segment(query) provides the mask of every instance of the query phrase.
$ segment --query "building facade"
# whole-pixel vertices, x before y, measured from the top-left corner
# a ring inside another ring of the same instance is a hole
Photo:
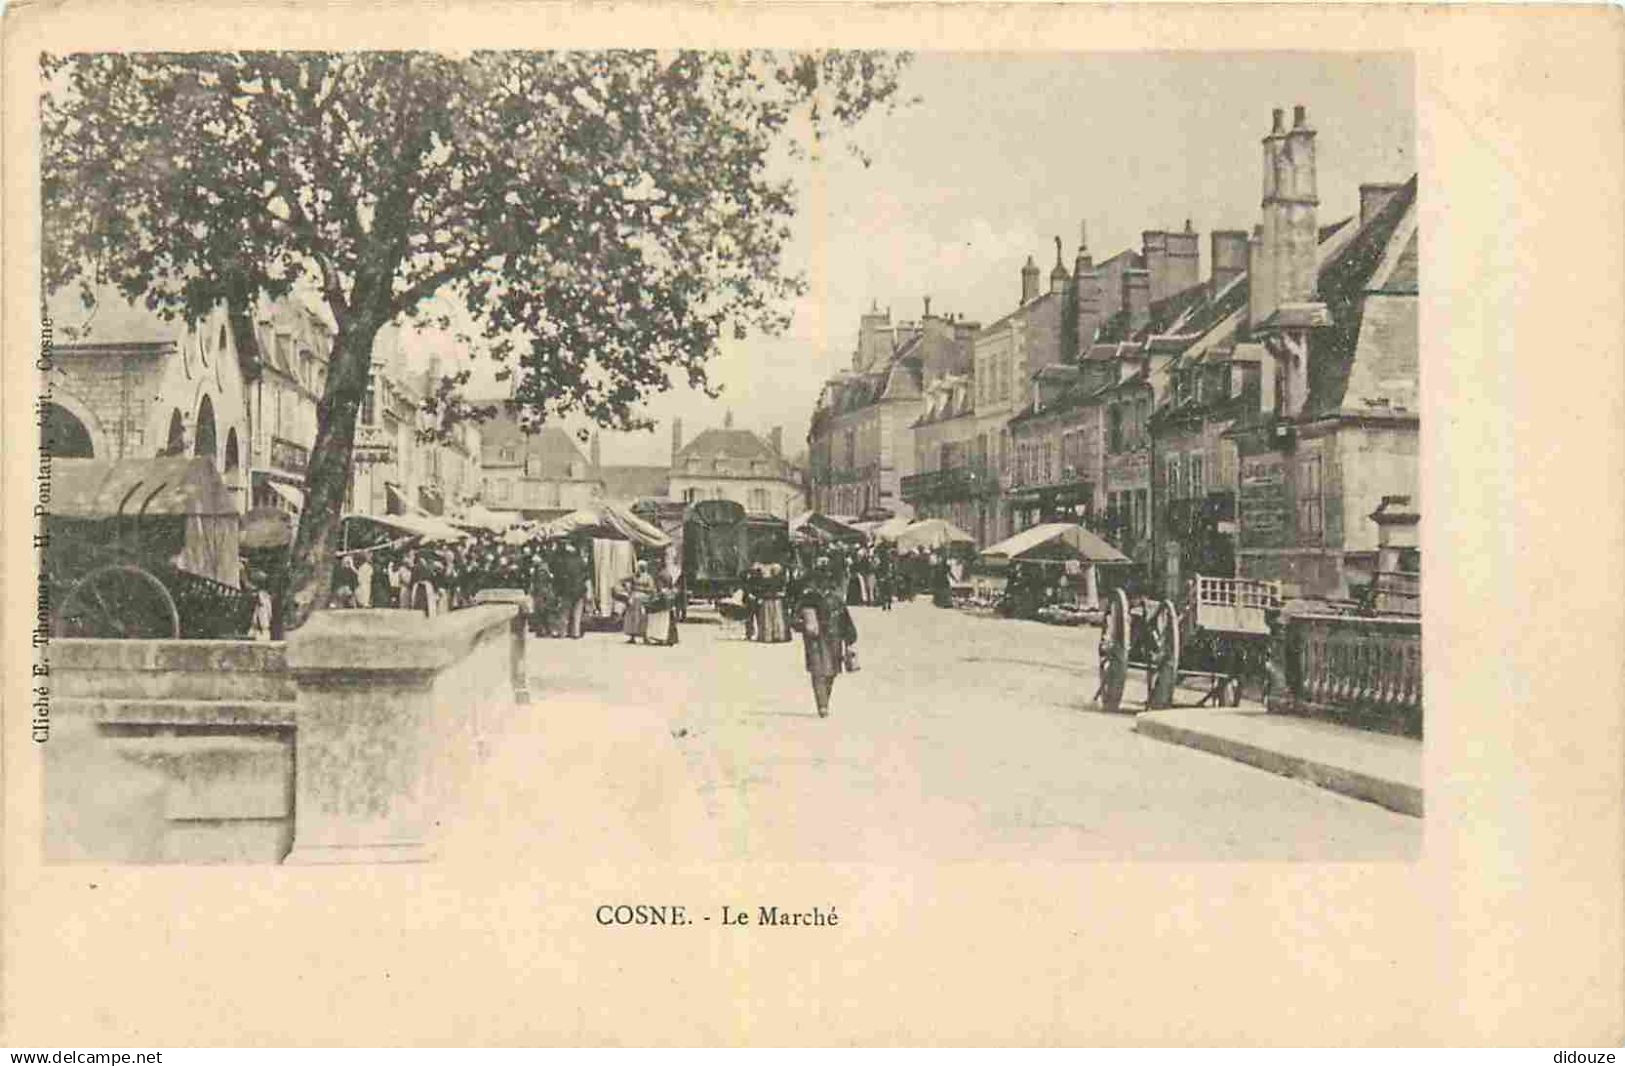
[[[1228,431],[1238,453],[1238,568],[1244,576],[1280,580],[1292,596],[1344,601],[1371,584],[1379,564],[1379,523],[1372,518],[1391,497],[1419,501],[1418,303],[1419,285],[1417,182],[1362,186],[1360,220],[1331,242],[1317,240],[1316,132],[1299,106],[1288,129],[1279,110],[1263,143],[1264,183],[1261,225],[1255,235],[1248,329],[1264,355],[1258,405]]]
[[[490,511],[518,513],[527,518],[546,519],[584,507],[603,497],[603,483],[598,474],[596,461],[583,453],[576,440],[562,427],[543,425],[528,433],[517,409],[504,403],[495,417],[481,424],[480,479],[480,500]]]
[[[967,366],[973,325],[929,313],[929,303],[920,322],[892,323],[890,311],[873,310],[861,316],[858,342],[849,368],[825,383],[811,419],[808,438],[810,505],[814,510],[850,517],[886,513],[914,516],[914,507],[904,497],[902,482],[915,473],[916,449],[912,431],[922,412],[928,373],[960,372]]]
[[[673,457],[666,490],[672,500],[689,503],[710,499],[727,499],[738,503],[749,512],[791,518],[806,510],[806,499],[799,473],[783,456],[782,428],[774,427],[766,439],[748,430],[734,428],[730,413],[720,428],[708,428],[689,441],[683,441],[681,420],[673,422]]]

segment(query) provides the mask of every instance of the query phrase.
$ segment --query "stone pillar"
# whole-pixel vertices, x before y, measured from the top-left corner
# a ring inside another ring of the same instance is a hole
[[[512,626],[518,608],[506,603],[482,605],[432,618],[413,612],[383,609],[320,611],[288,639],[286,659],[299,690],[295,748],[295,824],[293,848],[285,861],[297,864],[398,862],[423,861],[431,856],[430,830],[449,797],[449,784],[477,741],[474,714],[481,703],[508,698],[506,678],[493,685],[489,659]]]
[[[514,702],[521,706],[530,705],[530,698],[526,658],[527,616],[532,609],[532,598],[521,589],[502,588],[481,590],[474,598],[474,604],[500,603],[511,604],[519,608],[510,626],[509,662],[510,666],[510,678],[514,693]]]

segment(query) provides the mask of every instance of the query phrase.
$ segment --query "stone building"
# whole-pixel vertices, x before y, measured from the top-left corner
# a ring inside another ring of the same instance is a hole
[[[593,457],[583,454],[576,440],[562,427],[546,425],[527,433],[515,407],[501,404],[498,415],[481,424],[481,503],[496,512],[517,512],[530,519],[548,519],[586,506],[603,496],[604,484],[597,472],[597,436],[593,437]]]
[[[1317,240],[1316,132],[1299,106],[1288,129],[1279,110],[1263,143],[1264,185],[1261,221],[1253,248],[1248,329],[1263,358],[1258,405],[1228,431],[1238,450],[1238,568],[1243,576],[1281,580],[1294,596],[1343,600],[1370,583],[1378,562],[1378,524],[1370,518],[1389,496],[1417,500],[1419,427],[1418,326],[1419,284],[1417,182],[1362,186],[1359,224],[1331,248]]]
[[[212,458],[241,511],[250,506],[251,426],[244,360],[240,357],[223,308],[191,327],[137,307],[109,286],[94,290],[88,307],[77,288],[69,287],[50,296],[47,309],[52,325],[54,357],[48,380],[50,394],[42,409],[43,442],[53,456],[116,459],[168,455],[197,455]]]
[[[825,382],[812,416],[808,436],[810,507],[821,512],[852,517],[883,512],[913,516],[914,509],[903,497],[902,481],[915,472],[916,451],[911,428],[922,412],[928,370],[939,375],[966,371],[975,324],[931,314],[928,302],[921,321],[892,324],[890,311],[872,310],[861,317],[858,342],[849,368]]]
[[[721,428],[708,428],[689,441],[682,441],[682,420],[673,421],[673,454],[667,489],[670,498],[687,504],[708,499],[732,499],[751,513],[769,514],[788,519],[806,510],[806,500],[799,473],[784,457],[782,427],[774,427],[766,439],[748,430],[734,428],[730,412]]]
[[[54,294],[49,303],[57,357],[51,375],[52,399],[44,414],[54,454],[113,458],[194,453],[212,458],[241,510],[267,505],[298,515],[305,505],[305,479],[317,429],[318,401],[325,388],[334,330],[297,296],[260,304],[250,325],[261,353],[258,361],[240,350],[224,309],[209,313],[193,328],[137,307],[111,289],[98,290],[88,308],[75,288]],[[461,427],[448,445],[420,443],[422,391],[407,384],[394,331],[384,330],[375,349],[373,385],[360,413],[347,510],[365,513],[446,509],[450,500],[467,499],[477,478],[478,427]]]

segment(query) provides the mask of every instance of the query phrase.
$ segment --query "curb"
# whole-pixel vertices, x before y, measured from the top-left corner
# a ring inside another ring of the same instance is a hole
[[[1309,781],[1317,786],[1418,818],[1423,817],[1423,790],[1418,787],[1275,751],[1237,740],[1179,726],[1141,714],[1136,717],[1135,731],[1152,738],[1201,750],[1245,763],[1270,772]]]

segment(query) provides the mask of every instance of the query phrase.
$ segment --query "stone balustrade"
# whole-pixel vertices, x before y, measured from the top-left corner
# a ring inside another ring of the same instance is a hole
[[[1285,619],[1278,651],[1286,691],[1271,696],[1270,710],[1334,718],[1365,727],[1422,735],[1421,619],[1320,614],[1299,614]]]

